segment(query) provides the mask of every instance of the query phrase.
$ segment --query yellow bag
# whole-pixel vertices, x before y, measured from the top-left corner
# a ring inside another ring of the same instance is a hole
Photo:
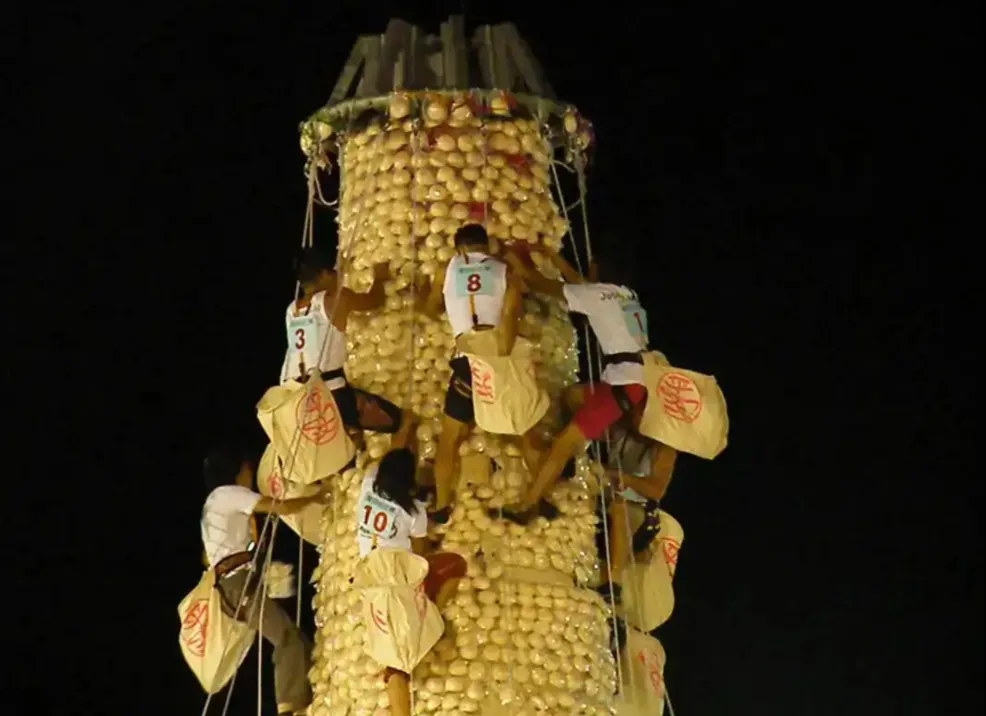
[[[358,565],[354,573],[354,586],[360,590],[367,636],[363,651],[379,664],[410,673],[440,639],[444,631],[444,622],[436,605],[425,596],[423,582],[429,570],[428,561],[404,549],[376,548]]]
[[[293,482],[307,485],[336,473],[352,460],[355,454],[355,448],[344,428],[340,413],[331,393],[318,374],[313,374],[307,384],[291,381],[269,389],[257,405],[258,418],[289,474],[283,477]]]
[[[648,397],[639,426],[639,433],[684,452],[707,459],[713,459],[726,447],[729,424],[725,399],[714,377],[691,371],[672,367],[660,352],[644,353],[644,379]]]
[[[258,465],[257,474],[257,481],[259,492],[266,497],[284,500],[310,496],[318,493],[320,488],[316,485],[306,485],[296,482],[284,480],[281,471],[281,461],[271,442],[265,450]],[[317,502],[307,506],[297,513],[281,516],[280,520],[307,542],[317,545],[321,544],[323,511],[325,507]]]
[[[222,610],[222,596],[216,587],[215,572],[210,569],[205,571],[198,585],[183,599],[178,608],[180,623],[179,644],[186,661],[207,693],[214,694],[221,690],[237,670],[247,654],[256,631],[247,624],[235,620]]]
[[[621,694],[617,696],[617,716],[662,716],[664,709],[664,669],[666,661],[666,654],[660,642],[652,636],[628,627],[626,643],[620,655],[621,665]]]
[[[509,356],[498,356],[498,331],[490,330],[460,336],[457,340],[457,348],[468,358],[472,375],[473,403],[476,425],[493,434],[523,435],[547,413],[550,403],[547,393],[537,385],[532,346],[528,340],[518,337]]]
[[[673,581],[679,550],[685,536],[679,521],[661,509],[658,536],[651,544],[649,557],[644,561],[632,561],[624,568],[622,587],[622,615],[627,624],[648,633],[666,622],[673,612],[675,601]]]

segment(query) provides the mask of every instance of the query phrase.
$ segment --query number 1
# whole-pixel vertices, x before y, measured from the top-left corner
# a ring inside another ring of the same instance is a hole
[[[638,312],[634,312],[633,316],[636,320],[640,331],[642,333],[644,332],[644,328]]]

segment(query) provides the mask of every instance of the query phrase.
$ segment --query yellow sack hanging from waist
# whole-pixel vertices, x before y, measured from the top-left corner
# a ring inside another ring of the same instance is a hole
[[[444,631],[444,622],[437,607],[425,596],[423,583],[429,568],[427,560],[403,549],[376,548],[355,569],[353,586],[360,590],[366,637],[364,652],[379,664],[410,673],[440,639]]]
[[[472,398],[476,425],[493,434],[523,435],[545,415],[550,405],[548,394],[537,385],[533,348],[528,340],[518,337],[509,356],[498,356],[498,331],[493,330],[462,335],[457,340],[457,348],[468,358],[472,375]]]
[[[622,615],[627,624],[646,632],[652,631],[667,621],[673,612],[675,601],[673,582],[679,550],[684,538],[683,530],[679,522],[661,509],[658,535],[651,543],[648,553],[644,559],[637,554],[624,569],[622,587]]]
[[[269,389],[257,405],[258,418],[275,449],[287,474],[283,476],[286,480],[307,485],[337,473],[355,456],[355,448],[344,428],[341,416],[331,393],[318,374],[313,374],[306,385],[293,381]]]
[[[621,693],[617,698],[617,716],[661,716],[664,711],[664,699],[665,695],[664,674],[666,655],[662,645],[653,637],[628,626],[626,643],[620,655]]]
[[[257,468],[257,482],[259,492],[266,497],[285,500],[311,496],[318,493],[321,488],[317,485],[305,485],[298,482],[285,480],[282,474],[282,462],[271,442],[264,451]],[[320,545],[322,541],[322,519],[325,506],[315,502],[294,513],[280,516],[280,522],[285,524],[303,539],[311,544]]]
[[[236,621],[222,610],[222,597],[216,586],[214,570],[205,570],[199,584],[183,599],[178,608],[180,623],[179,644],[185,660],[207,693],[214,694],[223,688],[239,667],[249,650],[255,631],[247,623]],[[243,611],[244,622],[247,612],[245,607]]]
[[[729,424],[725,399],[714,377],[691,371],[672,367],[660,352],[644,353],[644,379],[648,395],[639,426],[639,433],[683,452],[707,459],[713,459],[726,447]]]

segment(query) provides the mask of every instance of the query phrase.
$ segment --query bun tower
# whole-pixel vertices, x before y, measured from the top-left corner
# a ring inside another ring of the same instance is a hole
[[[431,318],[415,308],[422,287],[454,253],[453,234],[466,223],[482,223],[495,242],[523,250],[546,277],[559,276],[547,255],[559,251],[569,230],[564,203],[557,193],[556,159],[581,173],[592,136],[591,126],[573,106],[557,101],[529,49],[512,24],[480,27],[467,38],[462,17],[451,17],[436,36],[400,20],[391,20],[384,34],[359,37],[327,104],[301,125],[301,144],[310,170],[338,174],[338,268],[347,286],[365,292],[373,282],[373,265],[389,262],[385,307],[349,317],[346,377],[355,386],[383,396],[416,415],[414,444],[424,476],[434,459],[454,340],[447,320]],[[518,501],[532,479],[514,439],[474,429],[459,450],[454,508],[450,519],[429,535],[442,551],[460,553],[469,570],[442,614],[449,629],[411,675],[412,709],[417,716],[468,716],[472,714],[607,714],[616,712],[617,664],[609,647],[613,622],[609,605],[591,588],[598,578],[596,502],[601,468],[586,455],[577,457],[574,477],[559,484],[551,495],[562,516],[550,522],[539,518],[524,526],[495,517],[498,509]],[[387,451],[392,436],[367,432],[354,467],[333,478],[331,506],[325,509],[319,537],[320,562],[315,571],[316,643],[310,677],[315,695],[311,716],[385,716],[391,712],[381,666],[363,653],[366,628],[361,618],[360,595],[350,582],[359,557],[353,516],[364,470]],[[538,428],[546,442],[561,428],[561,392],[578,379],[578,341],[566,309],[559,300],[532,294],[526,297],[520,333],[536,347],[537,382],[547,391],[553,404]]]

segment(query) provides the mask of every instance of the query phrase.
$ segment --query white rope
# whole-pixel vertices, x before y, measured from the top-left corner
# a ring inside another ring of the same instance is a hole
[[[668,708],[668,716],[675,716],[675,712],[672,703],[668,689],[666,680],[662,678],[662,682],[664,689],[664,699],[666,704]]]
[[[571,221],[556,167],[559,162],[552,160],[551,169],[559,201],[558,202],[566,222],[568,235],[579,273],[584,275]],[[600,494],[605,557],[607,564],[611,564],[612,555],[605,484],[600,484]],[[592,355],[592,343],[588,325],[584,325],[583,330],[587,356],[588,390],[592,390],[596,383]],[[617,639],[618,633],[618,618],[616,614],[615,594],[611,583],[609,597],[611,613],[612,635],[615,643],[619,646]],[[595,454],[595,460],[602,465],[600,446],[594,442],[589,447],[590,458]],[[618,681],[622,685],[622,666],[619,653],[615,653],[614,658]],[[585,182],[579,182],[580,199],[576,202],[584,207]],[[591,260],[591,249],[587,249],[587,257]],[[625,690],[621,688],[620,693],[625,700]],[[586,241],[588,244],[588,228],[586,224]]]

